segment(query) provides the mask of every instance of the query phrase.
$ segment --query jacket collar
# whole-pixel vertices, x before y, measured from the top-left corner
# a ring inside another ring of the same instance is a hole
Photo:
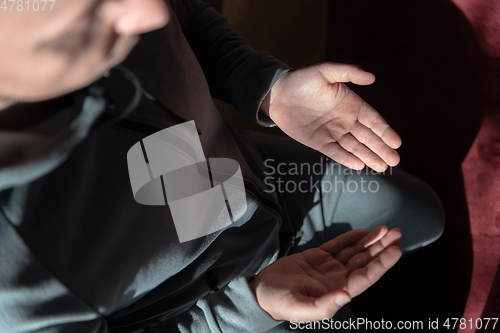
[[[41,123],[23,131],[16,132],[4,131],[0,132],[0,191],[8,188],[15,187],[31,182],[49,173],[63,162],[71,152],[88,134],[93,124],[106,107],[106,102],[103,97],[86,94],[82,97],[81,93],[75,96],[77,101],[73,107],[63,110]]]

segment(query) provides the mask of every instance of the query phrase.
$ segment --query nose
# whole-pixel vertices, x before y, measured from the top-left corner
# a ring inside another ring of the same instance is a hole
[[[170,18],[170,14],[167,6],[164,0],[119,0],[120,6],[120,14],[116,19],[114,26],[115,30],[118,34],[126,36],[133,35],[137,35],[161,28],[167,24]]]

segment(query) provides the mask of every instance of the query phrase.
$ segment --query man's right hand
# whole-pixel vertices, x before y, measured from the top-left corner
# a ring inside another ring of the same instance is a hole
[[[341,235],[317,248],[309,249],[300,253],[285,257],[278,260],[261,271],[250,284],[260,306],[276,320],[289,320],[293,318],[299,321],[310,321],[333,317],[340,308],[372,285],[400,259],[403,251],[396,245],[402,237],[401,230],[380,226],[368,234],[364,229],[353,230]]]
[[[293,139],[324,154],[333,160],[350,168],[360,170],[367,166],[378,172],[384,172],[388,166],[396,166],[400,160],[399,154],[394,150],[401,146],[401,138],[388,124],[379,113],[344,84],[350,82],[359,85],[371,85],[376,77],[354,65],[331,63],[323,63],[290,72],[280,77],[273,87],[269,95],[269,109],[262,109],[275,123],[282,130]]]

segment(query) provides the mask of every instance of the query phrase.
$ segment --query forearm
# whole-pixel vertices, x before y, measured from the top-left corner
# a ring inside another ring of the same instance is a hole
[[[244,333],[263,332],[267,331],[280,324],[282,321],[276,321],[270,316],[259,306],[251,289],[248,283],[248,277],[239,277],[213,294],[206,296],[200,300],[188,310],[154,327],[150,327],[143,331],[147,333],[180,332],[240,332]]]
[[[263,101],[276,81],[285,73],[289,71],[290,67],[276,59],[266,52],[255,52],[229,25],[226,19],[221,16],[212,8],[204,2],[196,0],[190,0],[193,10],[192,20],[184,32],[204,71],[213,96],[234,105],[236,109],[252,118],[257,120],[257,112]]]

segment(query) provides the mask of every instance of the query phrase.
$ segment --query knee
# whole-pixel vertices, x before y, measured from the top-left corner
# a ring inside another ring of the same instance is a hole
[[[400,244],[404,252],[410,252],[422,247],[426,246],[438,240],[444,231],[445,225],[445,217],[443,208],[440,200],[436,193],[428,184],[417,178],[405,173],[395,176],[400,183],[399,194],[401,201],[398,211],[398,215],[405,218],[406,221],[402,223],[403,238]]]
[[[421,247],[426,246],[432,243],[440,238],[444,231],[445,225],[445,216],[443,208],[441,202],[439,198],[433,189],[427,184],[422,182],[423,186],[427,187],[422,191],[426,199],[427,200],[423,201],[421,209],[425,212],[425,218],[421,219],[420,222],[424,233]]]

